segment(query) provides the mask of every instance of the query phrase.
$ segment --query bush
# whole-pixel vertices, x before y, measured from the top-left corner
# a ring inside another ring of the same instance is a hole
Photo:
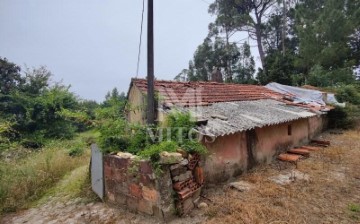
[[[337,100],[341,102],[346,102],[357,105],[360,105],[360,92],[356,87],[355,85],[344,85],[346,86],[342,86],[336,89],[337,93],[336,96]]]
[[[329,112],[328,114],[329,122],[329,128],[336,128],[347,129],[354,128],[357,122],[358,123],[360,119],[360,107],[355,105],[349,104],[344,108],[340,107],[337,107]]]
[[[158,161],[160,157],[159,155],[160,153],[165,151],[168,152],[176,152],[176,151],[179,147],[177,143],[172,141],[166,141],[158,144],[149,146],[149,147],[142,151],[138,153],[139,156],[145,159],[149,159],[153,162],[157,162]]]
[[[72,146],[68,152],[68,155],[74,157],[83,155],[86,147],[84,143],[82,142],[78,142],[80,143],[77,143],[73,146]]]
[[[188,140],[181,144],[181,148],[188,152],[189,153],[193,154],[195,153],[200,154],[202,155],[207,153],[207,150],[205,146],[204,146],[200,143],[196,141],[190,141]]]

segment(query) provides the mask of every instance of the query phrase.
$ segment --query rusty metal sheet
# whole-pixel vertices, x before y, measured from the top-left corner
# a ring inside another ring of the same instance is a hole
[[[92,144],[91,147],[91,180],[92,190],[102,199],[104,199],[104,184],[103,159],[103,155],[99,148],[98,148],[96,144]]]

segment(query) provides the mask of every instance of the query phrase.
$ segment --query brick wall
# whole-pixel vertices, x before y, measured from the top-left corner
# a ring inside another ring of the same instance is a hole
[[[124,156],[120,154],[118,155],[108,155],[104,156],[104,170],[105,192],[106,200],[112,204],[125,207],[132,211],[144,213],[150,215],[156,216],[162,219],[168,220],[176,214],[183,215],[191,211],[200,196],[201,187],[204,182],[203,172],[199,165],[200,160],[200,156],[175,153],[178,160],[170,159],[167,160],[160,166],[161,172],[157,172],[156,176],[150,161],[142,160],[132,155],[126,154]]]

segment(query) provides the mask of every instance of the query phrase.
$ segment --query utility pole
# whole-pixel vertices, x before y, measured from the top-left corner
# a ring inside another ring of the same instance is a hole
[[[286,36],[287,20],[287,11],[286,0],[283,0],[283,20],[282,37],[282,53],[284,57],[286,52],[285,43]]]
[[[147,46],[147,100],[147,124],[151,125],[155,123],[155,116],[154,89],[154,40],[153,19],[153,0],[148,0],[148,17]]]

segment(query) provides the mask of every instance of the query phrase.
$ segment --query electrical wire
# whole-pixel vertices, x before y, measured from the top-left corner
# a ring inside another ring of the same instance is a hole
[[[145,0],[143,0],[142,9],[141,27],[140,32],[139,44],[138,55],[137,63],[136,78],[138,77],[139,70],[140,60],[141,52],[142,38],[143,28],[144,14],[145,4]]]

